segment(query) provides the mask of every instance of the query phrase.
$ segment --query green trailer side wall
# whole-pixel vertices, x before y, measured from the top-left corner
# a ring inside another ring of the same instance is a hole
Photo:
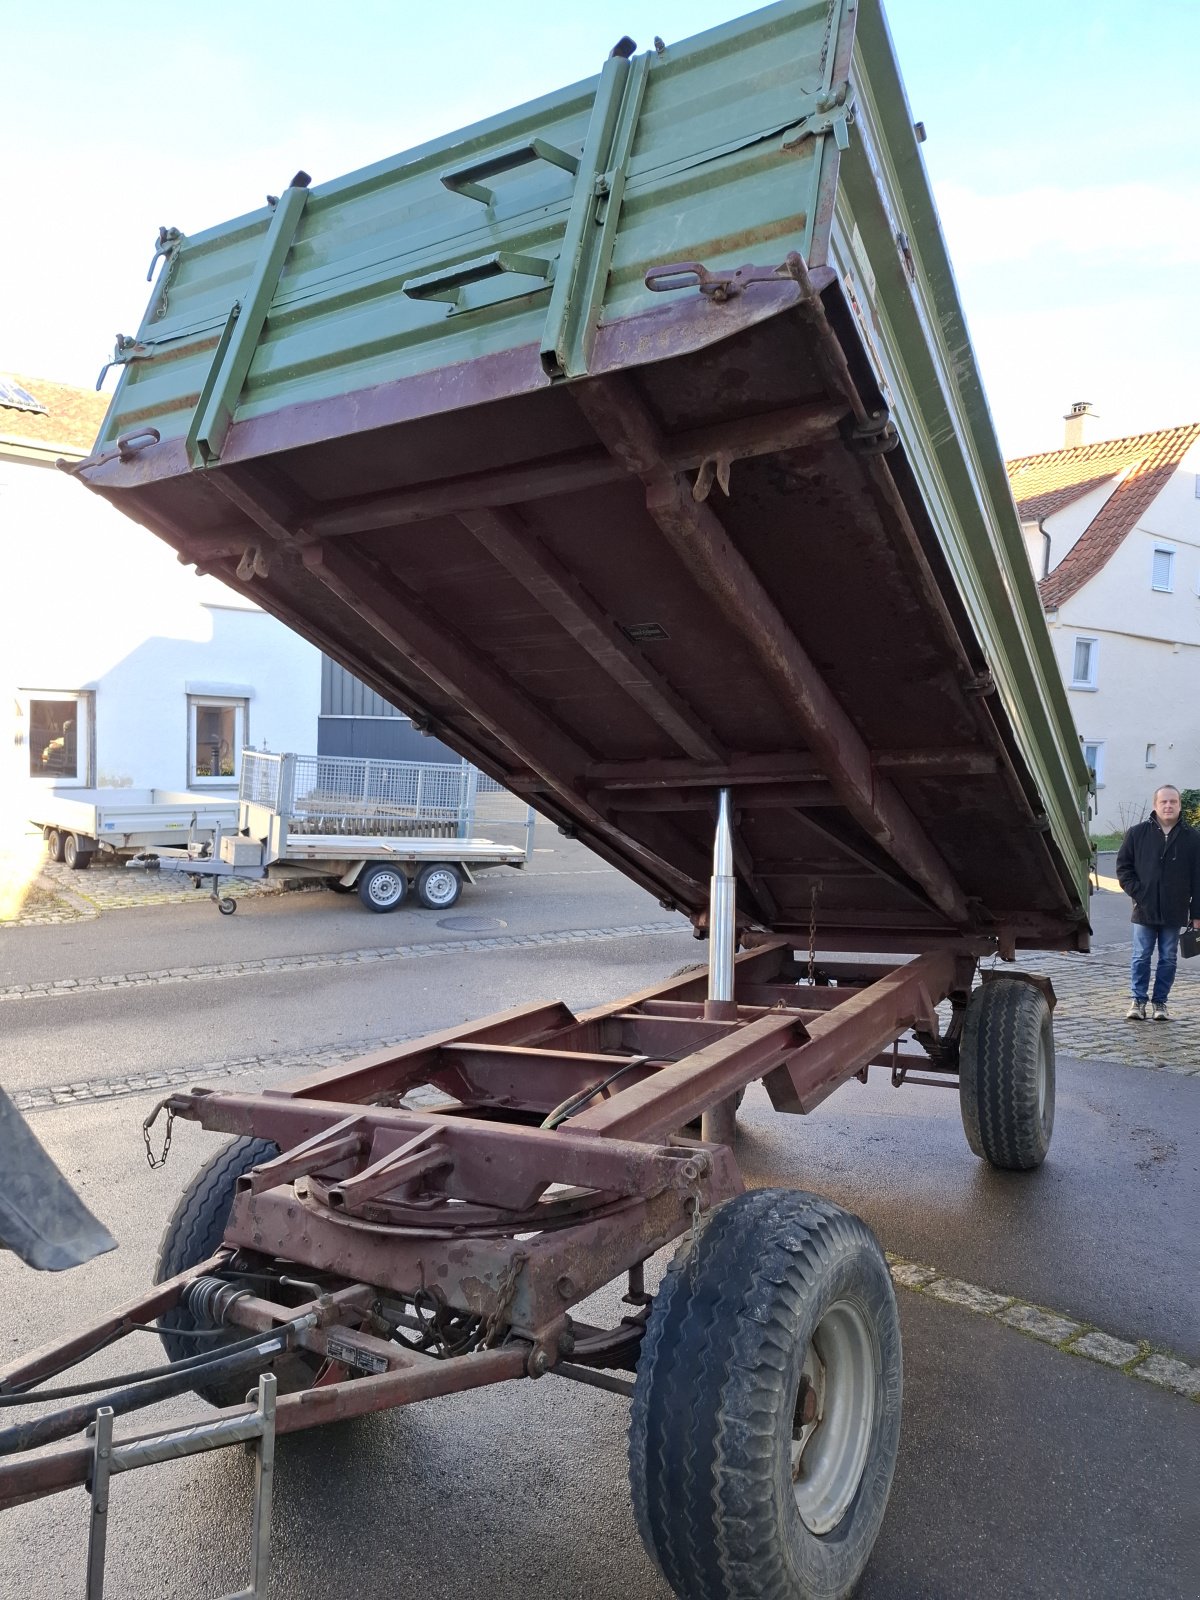
[[[192,466],[219,465],[227,433],[203,420],[221,414],[222,357],[241,340],[247,369],[227,396],[226,419],[238,426],[339,397],[427,374],[446,379],[437,405],[453,410],[457,376],[476,363],[540,351],[541,373],[523,383],[566,384],[594,372],[596,335],[663,308],[670,297],[647,288],[646,271],[667,262],[696,261],[713,271],[779,264],[792,252],[834,269],[891,416],[944,570],[947,598],[985,658],[1075,902],[1087,906],[1087,772],[1051,647],[882,9],[877,0],[784,1],[665,50],[607,63],[597,77],[308,191],[288,190],[281,203],[178,242],[168,251],[138,335],[118,352],[123,374],[96,448],[102,452],[133,430],[154,427],[166,446],[187,437]],[[278,247],[284,207],[295,235]],[[283,267],[275,272],[266,254],[273,239]],[[652,343],[626,365],[658,358]]]

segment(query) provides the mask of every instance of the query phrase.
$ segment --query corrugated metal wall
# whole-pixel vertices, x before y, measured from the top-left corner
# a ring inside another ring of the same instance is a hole
[[[438,739],[422,734],[412,726],[410,719],[330,658],[322,655],[321,704],[318,725],[318,755],[432,762],[456,762],[461,758]]]
[[[321,697],[320,715],[325,716],[385,717],[396,718],[404,716],[398,710],[341,666],[326,656],[322,656]]]

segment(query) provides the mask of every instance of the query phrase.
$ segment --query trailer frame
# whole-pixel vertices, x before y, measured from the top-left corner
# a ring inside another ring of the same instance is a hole
[[[241,1176],[221,1251],[73,1336],[10,1363],[0,1372],[0,1396],[24,1391],[179,1305],[189,1286],[275,1262],[319,1291],[296,1307],[257,1292],[232,1295],[222,1314],[231,1327],[260,1332],[311,1317],[292,1343],[326,1363],[313,1389],[278,1397],[277,1433],[521,1377],[538,1378],[568,1359],[571,1366],[632,1368],[644,1313],[611,1330],[574,1323],[571,1309],[605,1284],[625,1274],[631,1301],[646,1306],[641,1270],[646,1260],[744,1187],[730,1147],[676,1132],[761,1080],[777,1112],[809,1113],[840,1085],[877,1067],[901,1083],[914,1067],[953,1086],[962,1017],[984,941],[941,947],[898,965],[797,957],[790,938],[771,938],[735,957],[732,1000],[706,999],[707,975],[693,971],[576,1015],[559,1002],[526,1004],[257,1094],[201,1089],[166,1096],[151,1115],[197,1122],[206,1130],[270,1140],[282,1153]],[[441,1360],[390,1344],[369,1329],[388,1296],[403,1299],[420,1283],[436,1284],[447,1306],[481,1320],[490,1331],[478,1350]],[[87,1481],[92,1452],[88,1444],[53,1445],[37,1454],[0,1455],[0,1509]],[[446,1093],[445,1105],[419,1109],[404,1103],[405,1094],[426,1083]],[[573,1099],[583,1103],[556,1128],[535,1125]],[[936,1008],[948,999],[952,1020],[942,1028]],[[1043,990],[1046,981],[1006,972]]]

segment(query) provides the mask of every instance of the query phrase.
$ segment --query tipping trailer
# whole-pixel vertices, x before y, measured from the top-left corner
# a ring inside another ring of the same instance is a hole
[[[0,1504],[90,1481],[94,1571],[101,1569],[107,1471],[253,1434],[264,1456],[274,1433],[548,1371],[631,1395],[631,1488],[642,1538],[677,1595],[787,1598],[849,1593],[870,1556],[895,1470],[903,1383],[895,1301],[882,1251],[862,1222],[815,1196],[783,1188],[746,1192],[733,1153],[737,1096],[758,1079],[780,1114],[806,1113],[856,1075],[957,1086],[968,1144],[996,1167],[1026,1171],[1044,1160],[1054,1122],[1053,989],[1039,976],[977,964],[1025,948],[1087,949],[1087,776],[1043,623],[881,6],[785,1],[691,40],[642,53],[622,39],[596,77],[357,173],[313,186],[303,172],[267,207],[193,237],[162,229],[158,278],[140,331],[117,345],[122,380],[82,482],[317,643],[409,715],[693,921],[710,965],[584,1013],[542,1000],[256,1095],[220,1088],[171,1095],[159,1109],[236,1138],[195,1179],[165,1233],[157,1286],[135,1306],[4,1370],[6,1391],[42,1382],[132,1322],[159,1318],[171,1364],[163,1373],[0,1431]],[[185,1437],[112,1443],[112,1414],[191,1388],[224,1409]],[[623,1276],[632,1313],[613,1327],[588,1325],[579,1302]],[[657,1288],[643,1264],[672,1240],[681,1248]],[[261,1498],[253,1586],[266,1583]],[[258,1409],[238,1404],[260,1372]],[[96,1413],[95,1440],[70,1437]]]

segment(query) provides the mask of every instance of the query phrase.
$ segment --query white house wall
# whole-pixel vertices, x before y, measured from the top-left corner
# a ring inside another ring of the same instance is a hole
[[[4,720],[15,717],[20,741],[19,695],[22,690],[92,691],[94,708],[93,770],[99,786],[183,788],[187,786],[188,685],[226,685],[248,693],[248,741],[282,749],[315,750],[320,693],[320,653],[307,642],[212,578],[201,578],[178,563],[169,548],[62,472],[18,461],[0,459],[0,570],[3,616],[0,632],[0,687],[5,691]],[[25,745],[5,737],[12,758],[4,787],[23,783],[29,772]]]
[[[1050,615],[1051,636],[1082,740],[1103,745],[1096,832],[1116,831],[1146,807],[1157,784],[1170,782],[1180,787],[1200,787],[1200,500],[1196,495],[1196,455],[1175,474],[1100,573]],[[1096,689],[1072,686],[1076,639],[1096,639]],[[1170,545],[1175,551],[1173,590],[1169,593],[1156,592],[1151,585],[1155,544]],[[1147,766],[1147,746],[1152,746],[1153,765]]]

